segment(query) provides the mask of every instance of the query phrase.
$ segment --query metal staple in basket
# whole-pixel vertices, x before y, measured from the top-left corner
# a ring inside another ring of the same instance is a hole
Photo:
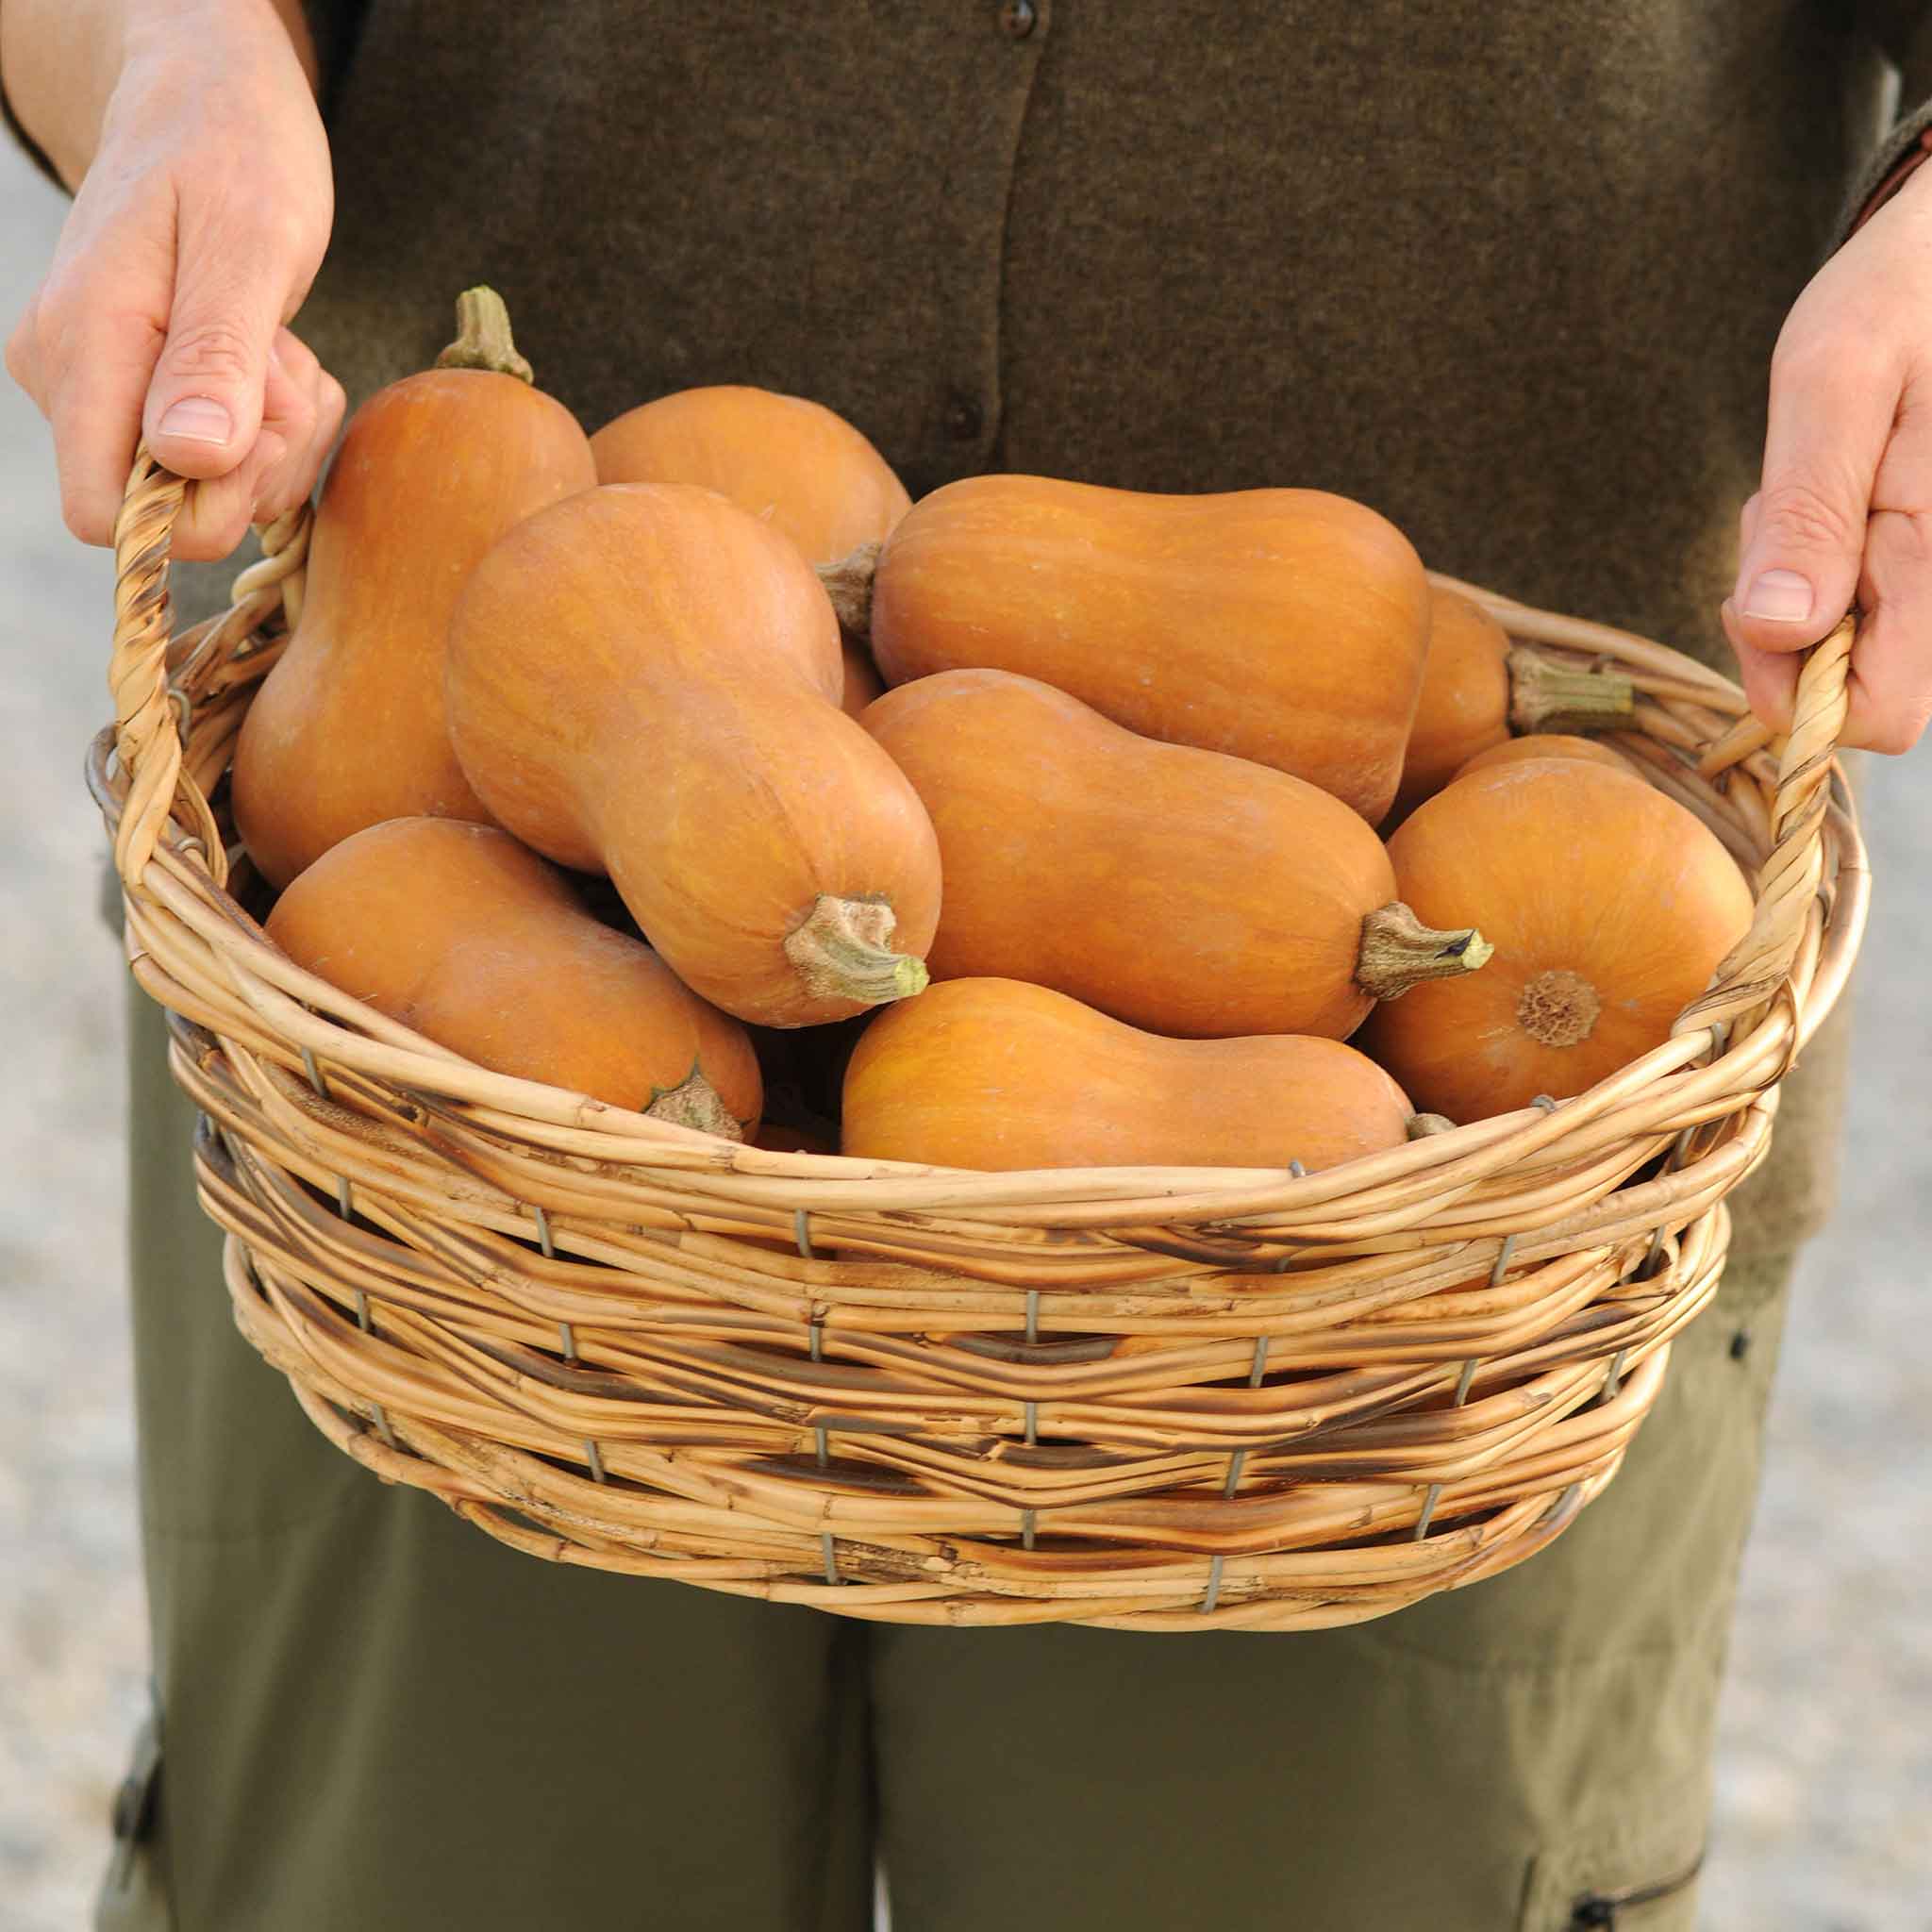
[[[169,640],[167,543],[184,487],[142,453],[123,508],[111,680],[117,717],[90,761],[124,888],[132,971],[173,1019],[172,1069],[205,1118],[195,1155],[201,1202],[227,1232],[226,1276],[237,1323],[329,1438],[382,1477],[425,1488],[488,1532],[535,1556],[882,1620],[974,1624],[1063,1621],[1149,1630],[1307,1628],[1363,1620],[1507,1569],[1549,1542],[1612,1477],[1665,1373],[1671,1340],[1714,1294],[1729,1237],[1724,1197],[1765,1156],[1781,1079],[1844,985],[1868,896],[1861,842],[1831,755],[1844,716],[1849,623],[1810,655],[1777,766],[1730,682],[1657,643],[1465,587],[1518,641],[1566,659],[1613,661],[1641,692],[1618,749],[1713,828],[1755,881],[1755,925],[1668,1041],[1591,1090],[1323,1171],[1112,1169],[981,1174],[757,1150],[472,1065],[294,968],[230,896],[226,825],[211,807],[252,689],[274,660],[302,582],[307,512],[276,525],[226,615]]]

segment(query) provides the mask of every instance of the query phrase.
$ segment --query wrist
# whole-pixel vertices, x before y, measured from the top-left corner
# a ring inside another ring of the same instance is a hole
[[[312,94],[317,87],[316,58],[300,0],[8,0],[0,9],[0,73],[12,114],[69,188],[76,189],[97,152],[114,96],[131,65],[221,58],[228,47],[286,58],[292,53]]]
[[[140,58],[179,58],[186,51],[205,59],[208,49],[232,44],[258,54],[280,54],[285,44],[295,57],[312,94],[319,92],[317,56],[302,0],[119,0],[115,9],[122,17],[122,63]]]
[[[76,186],[98,142],[99,130],[124,61],[125,4],[119,0],[8,0],[0,9],[0,69],[13,115],[70,189]]]

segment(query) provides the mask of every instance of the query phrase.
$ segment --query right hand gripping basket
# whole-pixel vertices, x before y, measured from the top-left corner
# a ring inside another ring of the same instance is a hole
[[[1129,1169],[977,1174],[756,1150],[475,1067],[292,967],[236,902],[221,784],[242,716],[299,597],[307,514],[278,525],[226,615],[169,641],[165,554],[183,486],[142,456],[120,523],[113,725],[97,740],[90,774],[113,839],[135,976],[173,1015],[173,1072],[202,1111],[196,1167],[201,1203],[227,1232],[226,1280],[238,1324],[331,1440],[384,1478],[426,1489],[489,1533],[537,1557],[891,1621],[985,1624],[1064,1621],[1146,1630],[1294,1629],[1360,1621],[1501,1571],[1544,1546],[1608,1483],[1665,1374],[1671,1339],[1715,1292],[1729,1233],[1724,1197],[1765,1156],[1781,1078],[1844,986],[1863,924],[1867,881],[1852,806],[1831,755],[1844,715],[1849,625],[1807,659],[1794,729],[1775,768],[1733,684],[1659,644],[1471,591],[1514,637],[1561,658],[1615,664],[1643,695],[1619,748],[1714,829],[1754,877],[1755,925],[1667,1042],[1577,1098],[1481,1122],[1321,1173]]]

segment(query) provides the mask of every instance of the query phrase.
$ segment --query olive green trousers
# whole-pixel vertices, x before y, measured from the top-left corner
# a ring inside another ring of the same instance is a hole
[[[158,1014],[139,995],[133,1001],[133,1238],[142,1524],[153,1622],[156,1710],[122,1794],[97,1925],[191,1932],[381,1932],[675,1928],[679,1932],[866,1932],[876,1858],[888,1874],[894,1932],[1553,1932],[1586,1924],[1688,1932],[1707,1811],[1713,1723],[1736,1570],[1757,1486],[1761,1420],[1778,1346],[1789,1257],[1753,1261],[1678,1343],[1663,1394],[1611,1489],[1551,1548],[1507,1574],[1367,1624],[1319,1634],[1154,1636],[1065,1627],[967,1631],[877,1626],[663,1584],[553,1567],[503,1548],[420,1492],[385,1487],[325,1442],[231,1327],[214,1233],[192,1202],[190,1110],[167,1081]]]

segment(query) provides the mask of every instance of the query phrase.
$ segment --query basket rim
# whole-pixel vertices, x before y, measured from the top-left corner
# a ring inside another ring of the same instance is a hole
[[[1739,957],[1766,950],[1758,924],[1662,1044],[1574,1096],[1453,1126],[1407,1144],[1298,1175],[1291,1169],[1125,1166],[984,1171],[884,1159],[764,1150],[475,1064],[295,967],[225,890],[228,862],[189,751],[207,725],[207,704],[262,675],[277,653],[263,628],[298,593],[311,514],[307,505],[264,533],[264,559],[240,575],[228,611],[169,640],[165,538],[184,487],[142,453],[117,535],[123,563],[113,680],[119,717],[93,741],[89,784],[111,826],[130,931],[130,962],[158,999],[172,986],[137,942],[150,909],[176,920],[220,958],[253,1031],[302,1063],[318,1088],[320,1063],[456,1108],[480,1128],[517,1137],[528,1129],[558,1158],[721,1176],[791,1191],[808,1182],[817,1205],[860,1207],[854,1194],[891,1193],[876,1208],[910,1212],[1038,1209],[1057,1227],[1083,1202],[1111,1220],[1122,1203],[1139,1203],[1164,1223],[1252,1213],[1251,1196],[1287,1210],[1308,1209],[1463,1164],[1473,1179],[1510,1169],[1642,1093],[1675,1080],[1673,1097],[1691,1108],[1726,1082],[1774,1086],[1840,997],[1862,936],[1871,887],[1856,807],[1832,751],[1841,721],[1849,622],[1811,654],[1796,727],[1778,771],[1780,835],[1768,857],[1807,847],[1812,883],[1772,942],[1789,956],[1774,986],[1745,984],[1747,1024],[1718,1016],[1727,989],[1737,1017]],[[1684,771],[1710,780],[1740,765],[1769,779],[1768,734],[1753,726],[1742,690],[1720,673],[1646,637],[1554,611],[1432,571],[1430,581],[1473,598],[1518,641],[1618,663],[1652,710],[1669,699],[1708,727],[1697,764],[1677,746]],[[1815,904],[1824,844],[1831,847],[1827,907]],[[194,831],[173,816],[182,796]],[[1620,748],[1639,732],[1603,734]]]

